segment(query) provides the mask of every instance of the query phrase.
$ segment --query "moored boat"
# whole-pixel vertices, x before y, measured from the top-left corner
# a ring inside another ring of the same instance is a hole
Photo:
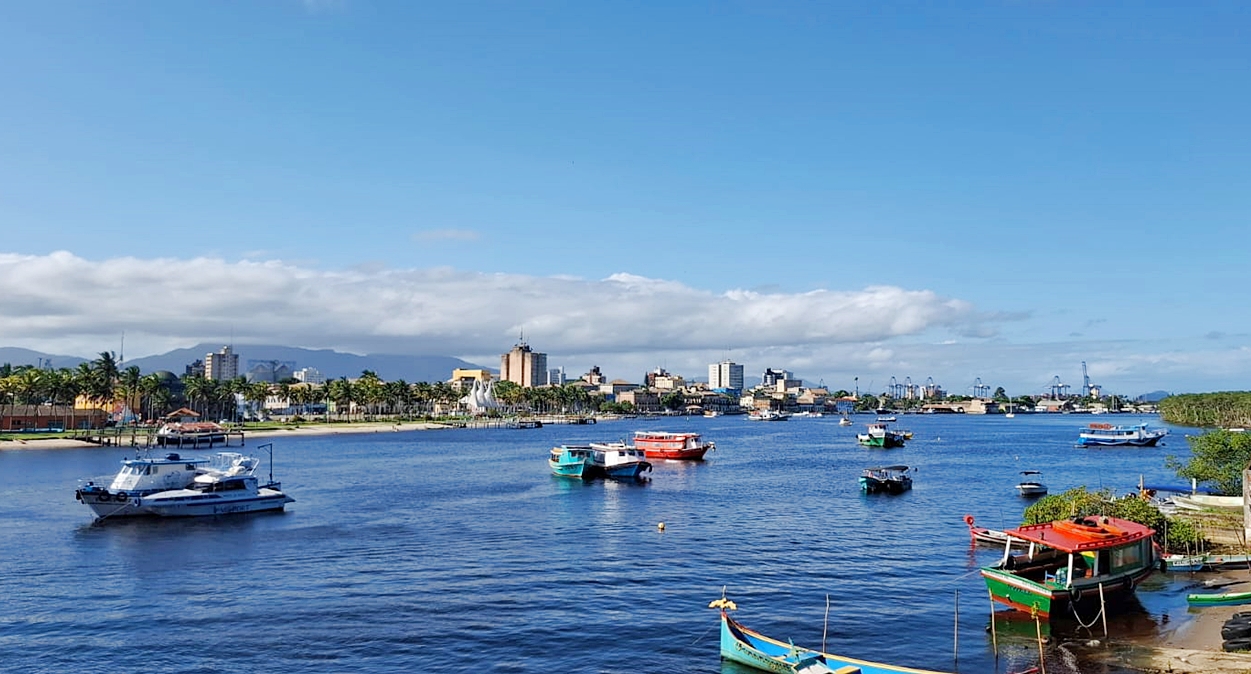
[[[586,477],[588,473],[586,469],[590,458],[591,450],[589,446],[579,446],[561,445],[550,449],[548,461],[553,474],[560,477],[579,478]]]
[[[196,447],[203,445],[210,447],[215,444],[222,444],[227,442],[229,436],[226,428],[214,422],[201,422],[191,421],[165,423],[157,431],[155,438],[158,446],[167,447],[182,447],[187,446]]]
[[[884,448],[900,447],[904,446],[907,436],[903,433],[892,430],[884,423],[873,423],[868,425],[867,433],[857,434],[857,439],[860,444],[871,447]]]
[[[777,410],[766,409],[762,410],[756,410],[748,414],[748,420],[755,421],[784,421],[790,418],[791,415],[785,412]]]
[[[974,544],[1003,549],[1005,545],[1018,548],[1027,548],[1029,543],[1023,540],[1012,538],[1002,531],[976,526],[974,516],[965,514],[964,521],[968,526],[971,540]]]
[[[652,464],[645,460],[644,451],[621,442],[614,443],[593,443],[589,444],[590,456],[587,465],[594,470],[596,476],[600,476],[616,479],[640,479],[642,472],[652,471]]]
[[[1041,480],[1041,471],[1026,470],[1028,471],[1021,471],[1022,481],[1015,486],[1021,497],[1035,497],[1047,494],[1048,490],[1046,486]]]
[[[653,459],[694,460],[702,460],[706,453],[715,449],[715,443],[702,441],[700,433],[684,432],[635,431],[633,442],[635,447],[643,451],[646,458]]]
[[[877,493],[881,492],[899,494],[912,488],[912,480],[908,472],[910,467],[903,465],[893,465],[865,469],[859,479],[859,483],[862,490],[868,493]]]
[[[1131,425],[1116,425],[1105,423],[1091,423],[1079,433],[1078,447],[1103,446],[1126,446],[1153,447],[1168,433],[1167,429],[1157,429],[1149,430],[1146,423]]]
[[[1008,537],[1030,543],[1026,554],[1014,554],[1009,544],[1005,542],[1003,558],[996,564],[980,570],[994,601],[1018,610],[1048,615],[1065,608],[1076,611],[1076,605],[1083,601],[1092,608],[1083,611],[1081,615],[1094,615],[1101,609],[1100,601],[1132,594],[1137,584],[1150,575],[1157,566],[1159,552],[1152,538],[1154,529],[1127,520],[1103,516],[1091,516],[1018,527],[1004,532]]]
[[[87,481],[77,490],[74,497],[92,509],[98,519],[147,516],[178,517],[208,516],[284,509],[285,504],[295,501],[281,491],[281,484],[272,480],[272,444],[260,445],[271,452],[271,476],[264,484],[255,473],[259,463],[256,458],[233,452],[220,452],[210,459],[182,457],[174,452],[161,457],[143,457],[124,460],[121,468],[106,487],[96,483],[97,479],[102,483],[109,478],[98,478]]]
[[[789,674],[872,674],[895,672],[915,674],[940,674],[933,671],[867,661],[795,646],[791,643],[771,638],[748,628],[729,617],[728,611],[738,608],[735,604],[723,597],[710,603],[708,607],[719,609],[721,623],[720,642],[720,658],[765,671]]]
[[[1187,594],[1187,604],[1194,606],[1205,606],[1238,605],[1251,603],[1251,592],[1237,592],[1233,593],[1211,594]]]

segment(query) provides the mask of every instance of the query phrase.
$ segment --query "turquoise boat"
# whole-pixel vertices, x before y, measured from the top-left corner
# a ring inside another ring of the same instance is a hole
[[[580,479],[591,475],[587,467],[591,457],[591,448],[587,446],[577,446],[561,445],[551,449],[548,462],[553,474],[560,477],[576,478]]]
[[[710,603],[710,607],[719,608],[721,620],[720,652],[722,658],[761,670],[786,674],[886,674],[897,673],[922,674],[943,674],[932,671],[865,661],[802,648],[770,638],[747,628],[728,616],[727,610],[736,608],[735,604],[723,598]]]

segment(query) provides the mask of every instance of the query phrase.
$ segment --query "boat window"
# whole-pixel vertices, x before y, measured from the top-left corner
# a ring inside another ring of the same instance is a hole
[[[142,474],[147,475],[151,474],[152,470],[153,467],[149,465],[145,467],[145,469],[142,473]]]
[[[151,474],[155,475],[160,473],[159,472],[159,466],[151,466]]]

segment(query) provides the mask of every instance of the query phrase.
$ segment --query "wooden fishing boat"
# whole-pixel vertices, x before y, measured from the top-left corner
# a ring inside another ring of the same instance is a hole
[[[1237,605],[1251,603],[1251,592],[1233,592],[1235,593],[1212,594],[1188,594],[1187,599],[1188,604],[1196,606],[1206,606]]]
[[[1172,554],[1162,557],[1168,571],[1197,571],[1235,569],[1244,568],[1251,569],[1251,555],[1241,554],[1220,554],[1207,553],[1190,555],[1178,554]]]
[[[765,671],[789,674],[877,674],[883,672],[900,672],[914,674],[941,674],[933,671],[866,661],[803,648],[768,637],[758,632],[751,630],[729,617],[728,611],[738,607],[723,597],[710,603],[710,607],[719,609],[721,621],[720,654],[723,659]]]
[[[964,520],[969,528],[971,542],[975,544],[1002,549],[1007,545],[1018,548],[1026,548],[1030,544],[1026,541],[1009,537],[1005,532],[976,526],[973,515],[965,515]]]
[[[706,453],[715,449],[715,443],[702,441],[700,433],[684,432],[665,432],[635,431],[633,445],[643,451],[646,457],[651,459],[692,460],[702,460]]]
[[[1120,518],[1091,516],[1018,527],[1004,532],[1009,537],[1029,542],[1028,552],[1014,555],[1009,544],[1005,543],[1003,557],[999,563],[980,570],[993,599],[1014,609],[1046,616],[1084,601],[1091,609],[1082,613],[1092,615],[1100,610],[1101,598],[1112,600],[1132,594],[1137,584],[1150,575],[1158,565],[1159,550],[1152,538],[1154,529]]]

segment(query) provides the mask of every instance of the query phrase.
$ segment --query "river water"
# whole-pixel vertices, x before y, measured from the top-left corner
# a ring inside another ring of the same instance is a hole
[[[1037,662],[1033,622],[998,623],[999,659],[991,651],[989,602],[976,569],[998,555],[969,547],[965,513],[994,528],[1016,525],[1026,502],[1014,493],[1020,470],[1041,470],[1053,494],[1076,485],[1130,492],[1140,480],[1177,482],[1163,464],[1165,455],[1189,456],[1182,429],[1175,428],[1160,449],[1075,449],[1078,428],[1092,419],[1074,415],[994,417],[919,415],[899,418],[916,436],[905,448],[870,451],[853,438],[871,416],[841,428],[834,417],[751,423],[745,417],[640,419],[524,430],[455,430],[273,439],[276,477],[295,500],[285,513],[216,519],[92,522],[91,512],[72,498],[78,479],[114,473],[127,451],[117,448],[0,452],[0,670],[12,672],[121,671],[224,672],[749,672],[719,659],[717,613],[706,606],[726,588],[741,622],[772,636],[819,648],[829,596],[826,650],[852,657],[943,671],[1008,672]],[[624,439],[637,430],[699,431],[718,444],[705,463],[659,462],[646,483],[575,482],[550,476],[545,457],[553,444]],[[1148,637],[1172,615],[1174,624],[1185,615],[1186,580],[1157,574],[1140,588],[1137,603],[1110,623],[1114,640]],[[863,495],[856,480],[862,468],[884,463],[916,466],[914,490],[899,496]],[[1149,419],[1120,416],[1095,418],[1125,423]],[[271,439],[248,439],[250,451]]]

